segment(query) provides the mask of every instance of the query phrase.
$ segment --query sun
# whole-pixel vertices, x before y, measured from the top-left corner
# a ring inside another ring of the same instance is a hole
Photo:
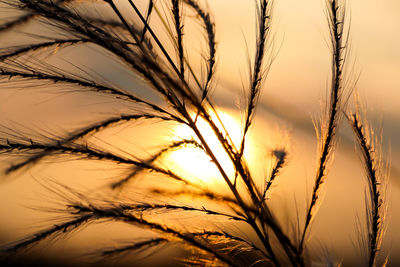
[[[196,182],[200,182],[208,184],[225,183],[219,171],[208,155],[202,150],[198,148],[187,146],[173,152],[168,157],[168,162],[174,165],[174,169],[179,171],[183,175],[192,181]],[[229,157],[215,135],[213,131],[205,120],[199,117],[198,116],[196,124],[204,138],[225,171],[232,180],[234,176],[234,167]],[[241,140],[242,130],[239,122],[234,117],[227,112],[225,111],[219,113],[219,117],[233,142],[235,146],[239,145]],[[175,137],[174,136],[175,141],[186,139],[199,141],[192,130],[187,125],[179,125],[174,129]],[[213,121],[221,128],[218,118],[213,117]],[[249,140],[249,147],[251,150],[251,140]]]

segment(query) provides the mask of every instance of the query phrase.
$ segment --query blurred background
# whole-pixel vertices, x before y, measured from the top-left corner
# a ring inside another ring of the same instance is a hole
[[[282,223],[295,220],[293,214],[304,211],[312,189],[318,152],[313,120],[318,121],[329,94],[330,70],[331,59],[329,47],[329,37],[324,1],[275,0],[270,42],[271,54],[274,60],[263,89],[257,112],[256,122],[251,131],[251,165],[261,182],[272,150],[283,146],[289,150],[289,161],[272,192],[271,203]],[[360,105],[365,109],[371,126],[382,140],[382,158],[391,164],[388,169],[386,235],[383,241],[383,250],[389,257],[389,266],[400,264],[400,138],[400,110],[398,106],[400,98],[400,36],[397,29],[400,24],[400,2],[396,0],[347,0],[347,17],[350,22],[350,50],[347,74],[350,86],[346,89],[357,94]],[[310,248],[325,253],[350,266],[357,261],[357,231],[364,223],[364,194],[366,186],[362,165],[347,122],[343,120],[340,129],[340,135],[335,156],[324,189],[324,201],[313,224],[310,237]],[[34,136],[41,136],[44,132],[57,134],[76,128],[110,113],[122,113],[131,109],[103,96],[80,92],[70,93],[39,89],[29,90],[2,82],[0,92],[0,124],[4,133],[10,129]],[[49,198],[38,181],[44,178],[68,183],[71,187],[95,191],[112,177],[118,176],[120,170],[79,162],[72,163],[54,160],[37,166],[18,175],[5,176],[0,187],[0,239],[3,244],[22,237],[36,229],[40,229],[40,225],[48,216],[31,209],[32,205],[43,205],[43,199]],[[243,122],[242,113],[244,94],[248,80],[248,58],[254,54],[255,32],[255,1],[241,0],[216,0],[202,3],[212,12],[217,32],[217,75],[213,85],[213,98],[223,112],[240,127]],[[57,53],[58,64],[76,63],[103,77],[144,95],[148,92],[139,79],[131,76],[118,64],[95,50],[86,47],[81,49],[68,48]],[[119,147],[144,154],[180,131],[172,127],[165,133],[165,126],[144,122],[126,127],[114,128],[98,137],[97,142],[115,140]],[[91,246],[94,242],[109,244],[109,238],[98,236],[99,229],[91,228],[64,242],[57,248],[63,250],[65,246],[75,253]],[[188,42],[187,51],[196,70],[200,70],[201,49],[204,45],[203,35],[198,33],[201,27],[189,23],[185,29],[185,35]],[[25,35],[19,29],[0,40],[2,48]],[[117,240],[127,234],[121,230],[110,230],[107,237]],[[349,109],[353,109],[354,97],[350,97]],[[154,20],[154,28],[161,31],[161,26]],[[5,166],[10,162],[8,158],[1,164]],[[152,138],[147,138],[149,133],[153,133]]]

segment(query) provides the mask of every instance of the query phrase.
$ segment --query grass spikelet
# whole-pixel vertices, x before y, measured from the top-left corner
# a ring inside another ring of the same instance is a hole
[[[262,199],[265,200],[267,192],[273,183],[275,179],[279,174],[281,169],[282,169],[286,162],[287,154],[286,150],[282,149],[277,149],[272,151],[272,155],[276,158],[276,162],[266,183]]]
[[[117,248],[107,249],[100,251],[100,255],[103,256],[110,257],[117,256],[122,253],[128,253],[126,252],[133,253],[137,253],[141,250],[146,250],[152,247],[154,247],[158,246],[163,243],[168,242],[168,239],[162,238],[155,238],[149,240],[138,242],[133,244],[120,247]]]
[[[167,226],[156,223],[151,222],[144,219],[136,216],[132,214],[125,213],[121,210],[112,208],[110,209],[106,209],[99,207],[86,207],[86,211],[85,213],[96,217],[96,219],[106,218],[124,222],[129,224],[133,224],[138,225],[142,227],[168,235],[173,236],[187,243],[216,257],[218,260],[231,266],[239,266],[234,262],[227,256],[213,249],[207,245],[202,242],[198,240],[191,234],[186,234]]]
[[[327,117],[326,126],[323,126],[321,136],[321,148],[314,187],[312,193],[311,201],[307,209],[306,217],[298,252],[302,253],[307,231],[314,216],[315,216],[316,208],[318,204],[319,194],[327,174],[327,165],[332,155],[335,142],[335,138],[337,127],[340,117],[339,112],[343,105],[341,99],[343,88],[343,71],[346,52],[346,43],[344,27],[345,12],[344,5],[344,1],[338,0],[328,0],[327,4],[328,20],[330,29],[332,49],[332,78],[330,94],[331,94],[329,108]]]
[[[43,49],[54,46],[58,47],[64,45],[71,45],[76,44],[82,42],[86,42],[89,40],[79,39],[66,39],[64,40],[56,40],[48,42],[45,42],[37,44],[33,44],[20,47],[17,47],[13,49],[8,49],[4,52],[0,52],[0,61],[4,61],[6,59],[13,57],[20,56],[21,54],[30,53],[37,50],[42,49]],[[7,51],[7,50],[11,50],[12,51]]]
[[[256,104],[258,100],[261,88],[264,77],[266,75],[264,67],[264,61],[266,50],[266,45],[268,33],[269,33],[270,25],[269,23],[271,15],[270,9],[271,1],[261,0],[258,4],[257,16],[258,22],[258,28],[256,46],[256,53],[253,67],[250,72],[251,80],[249,97],[246,109],[245,121],[244,126],[243,135],[238,156],[239,160],[241,158],[244,152],[245,144],[245,139],[252,122],[253,116],[255,112]]]
[[[47,229],[34,234],[34,235],[26,238],[14,244],[10,245],[4,249],[1,249],[5,252],[14,252],[18,250],[25,249],[34,245],[42,241],[52,235],[65,233],[70,232],[88,221],[93,218],[94,215],[88,214],[87,215],[81,216],[59,224],[55,224],[55,225]]]
[[[184,0],[184,2],[193,8],[196,12],[202,21],[207,35],[208,41],[208,46],[209,52],[207,60],[208,64],[207,71],[207,76],[206,81],[203,87],[202,100],[204,100],[207,98],[209,91],[209,87],[213,77],[215,69],[216,57],[216,44],[215,37],[216,39],[215,29],[215,25],[212,20],[210,14],[205,10],[200,7],[198,3],[194,0]]]
[[[367,205],[366,210],[367,217],[368,241],[368,267],[376,266],[377,256],[381,245],[383,234],[384,208],[384,200],[382,194],[382,184],[384,184],[384,178],[382,170],[383,166],[379,157],[376,141],[372,135],[372,131],[364,121],[364,124],[359,114],[355,113],[348,116],[348,120],[352,127],[362,156],[362,159],[368,183]]]
[[[72,133],[67,137],[56,141],[56,145],[62,146],[69,145],[78,139],[83,138],[88,135],[109,127],[118,123],[141,119],[151,119],[172,120],[171,118],[160,116],[148,114],[136,114],[134,115],[122,115],[117,117],[111,118],[101,122],[79,130]],[[5,171],[8,173],[16,171],[30,164],[34,164],[43,158],[54,152],[54,149],[42,149],[44,150],[34,155],[19,163],[14,165]]]

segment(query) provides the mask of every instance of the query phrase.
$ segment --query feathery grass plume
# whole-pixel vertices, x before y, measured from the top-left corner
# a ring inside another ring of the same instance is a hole
[[[379,153],[376,140],[371,129],[368,126],[366,122],[364,122],[359,113],[348,114],[347,118],[352,128],[358,144],[367,178],[369,191],[366,195],[366,204],[367,226],[368,231],[367,235],[368,245],[368,267],[377,266],[377,256],[381,246],[383,235],[383,231],[385,204],[383,196],[382,187],[385,182],[385,175],[383,172],[384,165],[383,167]]]
[[[108,257],[117,256],[122,253],[128,253],[126,252],[133,253],[131,252],[138,253],[140,249],[141,250],[146,250],[151,247],[155,247],[158,246],[163,243],[168,242],[168,239],[162,238],[155,238],[153,239],[147,240],[124,246],[116,248],[106,249],[100,251],[101,256],[106,256]]]
[[[122,205],[118,207],[123,210],[134,210],[143,212],[146,211],[160,210],[173,211],[178,211],[176,210],[185,211],[190,211],[202,213],[210,215],[213,215],[225,217],[230,220],[240,221],[244,221],[245,219],[243,217],[239,217],[234,215],[227,214],[222,212],[212,210],[202,207],[203,208],[198,208],[187,206],[178,205],[164,204],[138,204],[132,205],[126,204],[122,204]],[[74,205],[74,208],[79,209],[81,209],[81,207],[77,205]]]
[[[222,231],[221,232],[217,231],[205,231],[197,233],[196,233],[193,235],[202,236],[214,236],[220,238],[224,238],[228,240],[229,241],[238,241],[241,243],[240,244],[249,246],[252,249],[259,252],[264,255],[264,256],[266,259],[270,259],[269,255],[264,252],[264,251],[257,247],[254,243],[250,243],[249,241],[237,236],[234,236],[226,232]]]
[[[165,65],[156,61],[156,57],[145,43],[140,42],[139,34],[130,25],[112,0],[105,1],[110,7],[137,44],[134,49],[105,28],[99,28],[93,19],[86,19],[76,12],[55,3],[43,1],[21,0],[26,8],[54,23],[57,27],[78,37],[83,37],[105,49],[119,58],[148,81],[155,90],[165,97],[172,108],[178,113],[180,117],[172,116],[170,117],[180,123],[186,123],[194,132],[199,139],[202,147],[217,167],[235,198],[235,202],[241,210],[249,224],[263,243],[275,265],[280,265],[268,241],[269,237],[262,233],[256,221],[266,219],[267,224],[271,226],[274,232],[278,232],[278,238],[284,236],[278,225],[272,218],[269,212],[265,214],[252,214],[239,191],[232,183],[229,177],[205,139],[201,131],[190,116],[185,103],[190,103],[208,123],[223,146],[243,178],[246,182],[250,195],[254,202],[258,202],[260,197],[251,178],[246,165],[242,162],[235,162],[235,153],[231,144],[224,136],[221,130],[213,121],[207,110],[201,105],[202,101],[198,99],[177,69],[170,56],[147,21],[133,2],[128,1],[133,9],[166,59],[173,73],[164,69]],[[161,173],[181,181],[186,181],[169,171],[142,162],[120,157],[109,152],[78,145],[59,142],[55,144],[41,144],[37,142],[29,144],[14,142],[6,142],[0,149],[10,152],[14,150],[31,151],[44,151],[48,152],[82,156],[87,159],[108,160],[119,163],[142,167]],[[131,100],[138,100],[129,93],[122,92],[114,88],[104,87],[93,82],[83,81],[81,77],[70,77],[58,72],[50,71],[52,66],[47,66],[47,72],[43,70],[38,71],[25,64],[14,61],[17,69],[3,70],[2,75],[7,76],[17,76],[24,79],[59,81],[82,86],[93,87],[98,90],[124,97]],[[208,30],[210,49],[210,74],[213,68],[215,53],[214,42],[214,36],[209,18],[204,12],[200,12]],[[70,137],[71,141],[79,136],[83,137],[92,129],[98,129],[99,125],[82,131],[78,136]],[[197,11],[201,11],[198,6],[192,5]],[[112,123],[106,123],[105,128]],[[203,191],[206,195],[211,196],[207,192]],[[210,80],[211,74],[206,79]],[[176,75],[180,76],[177,80]]]
[[[100,28],[95,26],[80,16],[58,5],[41,1],[37,3],[28,0],[24,1],[25,7],[51,20],[62,24],[61,26],[80,35],[84,35],[91,39],[91,41],[109,51],[124,61],[136,71],[142,75],[153,85],[155,89],[169,100],[174,107],[179,107],[176,97],[176,93],[165,89],[157,80],[156,76],[150,72],[154,72],[158,74],[168,86],[172,86],[181,94],[188,96],[186,89],[176,84],[176,83],[153,59],[153,54],[139,42],[138,37],[126,22],[112,1],[108,1],[113,9],[123,22],[134,39],[141,49],[142,54],[138,55],[123,42]],[[164,49],[162,49],[167,58],[174,65],[172,61]],[[195,100],[192,96],[187,98],[193,102]],[[163,48],[160,42],[156,39],[159,46]],[[149,31],[155,36],[149,27]],[[142,63],[148,63],[144,67]],[[140,58],[142,62],[138,61]]]
[[[121,91],[116,88],[110,87],[95,83],[94,81],[86,80],[81,79],[77,77],[69,77],[63,74],[55,75],[50,74],[32,69],[28,66],[20,66],[26,69],[22,71],[16,69],[8,68],[0,68],[0,76],[3,76],[8,79],[14,78],[14,77],[22,79],[38,81],[42,80],[51,82],[56,83],[63,83],[80,86],[94,90],[100,92],[105,92],[103,93],[114,95],[120,98],[125,98],[135,102],[146,102],[141,100],[130,94]]]
[[[192,128],[194,132],[199,139],[205,150],[209,155],[212,161],[213,161],[220,172],[223,178],[228,185],[230,189],[241,204],[244,205],[244,202],[242,198],[235,187],[234,187],[225,171],[215,156],[212,150],[209,146],[196,125],[182,105],[182,103],[177,102],[177,108],[188,121],[188,125]],[[230,147],[229,143],[222,135],[220,131],[216,125],[212,121],[206,110],[199,103],[198,99],[194,98],[193,100],[190,90],[188,95],[183,94],[184,97],[188,97],[188,99],[197,109],[201,111],[201,114],[206,120],[212,128],[214,132],[217,136],[221,143],[230,155],[232,156]],[[150,27],[148,27],[150,33],[153,38],[172,67],[175,73],[179,74],[178,70],[163,46],[158,39]],[[129,4],[134,8],[135,12],[140,18],[143,24],[145,20],[136,6],[133,2],[129,0]],[[254,191],[254,187],[250,189]],[[253,192],[253,199],[255,196]],[[243,168],[240,169],[243,170]]]
[[[93,218],[94,215],[88,214],[83,216],[78,216],[70,220],[59,224],[55,224],[55,225],[49,228],[39,232],[33,235],[13,244],[2,250],[2,252],[14,252],[21,249],[25,249],[30,246],[32,246],[42,241],[52,235],[63,233],[71,232],[72,229],[76,229]]]
[[[270,26],[270,21],[272,1],[261,0],[255,4],[257,4],[257,18],[258,26],[256,46],[256,52],[254,64],[254,68],[250,70],[251,81],[249,101],[246,110],[246,115],[244,128],[241,143],[238,151],[234,154],[232,160],[237,172],[244,181],[254,204],[262,202],[262,196],[260,192],[257,188],[245,163],[242,159],[245,147],[247,133],[251,125],[257,101],[263,80],[266,74],[265,64],[266,44]],[[279,226],[266,206],[262,203],[261,211],[263,219],[260,221],[263,223],[267,223],[272,229],[279,239],[292,263],[295,264],[295,260],[293,257],[290,247],[294,247],[290,243],[289,239],[283,234]],[[268,245],[269,240],[265,240],[265,244],[268,248]]]
[[[141,168],[165,175],[165,176],[184,183],[185,184],[190,183],[185,178],[181,177],[170,170],[161,168],[145,162],[131,159],[120,156],[108,151],[103,151],[100,149],[90,148],[86,145],[80,145],[76,144],[72,146],[68,146],[59,144],[46,144],[34,142],[33,140],[27,140],[27,142],[14,142],[7,139],[0,145],[0,153],[10,153],[14,151],[18,151],[22,153],[30,153],[38,151],[47,153],[51,153],[61,155],[66,155],[80,157],[84,159],[91,160],[110,161],[119,164],[123,164],[140,167]],[[8,173],[14,170],[13,166],[8,168]]]
[[[279,174],[281,169],[282,169],[286,162],[287,155],[287,151],[284,149],[276,149],[272,151],[272,155],[276,158],[276,162],[272,170],[268,180],[265,186],[264,192],[262,197],[262,201],[266,199],[267,190],[268,191],[275,179]]]
[[[71,212],[75,219],[50,228],[43,231],[39,234],[21,241],[7,248],[7,251],[11,251],[36,244],[50,235],[60,233],[65,233],[71,225],[74,226],[87,221],[91,219],[95,222],[104,219],[111,219],[111,220],[124,222],[128,224],[138,225],[140,227],[161,233],[169,237],[175,237],[193,247],[201,250],[212,255],[221,262],[229,265],[230,266],[239,266],[230,257],[215,249],[198,239],[191,233],[186,233],[161,224],[152,222],[145,219],[141,216],[130,213],[118,207],[107,207],[95,206],[92,204],[87,205],[83,205],[77,209],[73,209]]]
[[[202,96],[202,100],[205,100],[207,98],[209,91],[209,87],[213,77],[215,70],[216,57],[216,53],[217,47],[216,49],[215,32],[215,25],[211,18],[210,14],[205,10],[200,7],[196,0],[184,0],[185,3],[194,9],[197,14],[201,19],[205,29],[208,40],[208,47],[209,51],[207,59],[208,64],[207,71],[207,76],[206,81],[202,89],[203,91]]]
[[[312,193],[311,201],[307,209],[305,221],[299,246],[299,254],[303,252],[307,231],[314,217],[318,203],[320,191],[327,174],[327,167],[329,160],[332,156],[335,143],[335,139],[338,123],[341,116],[340,111],[343,105],[342,103],[343,87],[343,72],[345,60],[347,43],[344,25],[345,21],[345,2],[342,0],[327,0],[327,9],[329,26],[331,39],[332,59],[332,77],[330,93],[331,94],[328,113],[326,120],[326,125],[322,126],[320,150],[320,154],[319,159],[314,187]]]
[[[79,139],[83,138],[91,133],[95,133],[101,130],[111,126],[122,122],[126,122],[134,120],[143,119],[159,119],[168,121],[173,119],[171,118],[156,115],[146,114],[135,114],[133,115],[122,115],[112,118],[108,119],[85,128],[81,129],[70,134],[65,138],[56,141],[57,145],[68,145]],[[52,153],[52,150],[43,150],[21,162],[14,165],[6,169],[6,173],[10,173],[18,170],[30,164],[33,164]]]
[[[295,259],[296,250],[289,239],[282,231],[269,209],[262,200],[263,198],[260,192],[256,187],[247,167],[242,159],[245,147],[247,133],[250,128],[254,115],[263,80],[269,67],[265,67],[265,62],[267,39],[269,32],[272,7],[272,1],[262,0],[256,3],[257,5],[257,19],[258,27],[256,45],[256,52],[253,69],[250,70],[251,82],[250,89],[250,93],[246,110],[246,115],[243,133],[241,143],[238,152],[234,154],[236,163],[235,166],[237,171],[240,175],[245,183],[254,204],[262,203],[261,206],[261,221],[269,226],[278,238],[292,264],[296,266],[304,264],[300,261],[302,260]],[[269,247],[267,239],[265,246]]]
[[[256,106],[260,93],[262,85],[266,75],[267,68],[265,68],[265,61],[267,46],[266,48],[268,34],[270,30],[271,12],[272,1],[263,0],[257,3],[257,10],[258,28],[256,44],[256,52],[255,56],[254,65],[252,69],[250,69],[250,75],[251,79],[250,83],[250,92],[246,110],[245,120],[243,134],[241,142],[238,157],[237,155],[239,161],[243,155],[245,146],[246,138],[247,133],[251,125],[254,115]]]
[[[3,61],[9,58],[17,56],[20,56],[21,54],[30,53],[37,50],[54,46],[59,47],[63,45],[73,45],[82,42],[86,42],[89,40],[79,39],[67,39],[65,40],[57,40],[36,44],[32,44],[19,47],[15,47],[11,49],[6,49],[6,51],[2,52],[0,52],[0,61]]]

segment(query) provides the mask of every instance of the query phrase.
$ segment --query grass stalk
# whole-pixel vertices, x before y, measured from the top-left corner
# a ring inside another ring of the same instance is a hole
[[[343,88],[343,67],[346,43],[344,43],[344,31],[343,27],[344,19],[344,3],[338,1],[341,0],[328,0],[327,5],[329,24],[331,33],[332,51],[332,81],[330,93],[331,94],[328,117],[327,123],[322,141],[321,149],[314,187],[312,193],[311,201],[307,209],[305,222],[301,236],[299,247],[300,255],[303,251],[306,234],[312,220],[315,214],[321,188],[325,180],[327,173],[327,164],[333,152],[335,135],[339,119],[339,112],[342,106],[341,99]]]
[[[369,201],[367,208],[368,244],[368,267],[376,266],[377,257],[382,239],[383,231],[382,223],[383,219],[383,210],[382,206],[384,202],[380,188],[382,181],[379,168],[380,168],[379,160],[376,155],[377,151],[375,146],[367,129],[362,122],[360,116],[355,113],[348,117],[349,122],[351,125],[361,152],[368,183],[369,193],[367,197]]]

